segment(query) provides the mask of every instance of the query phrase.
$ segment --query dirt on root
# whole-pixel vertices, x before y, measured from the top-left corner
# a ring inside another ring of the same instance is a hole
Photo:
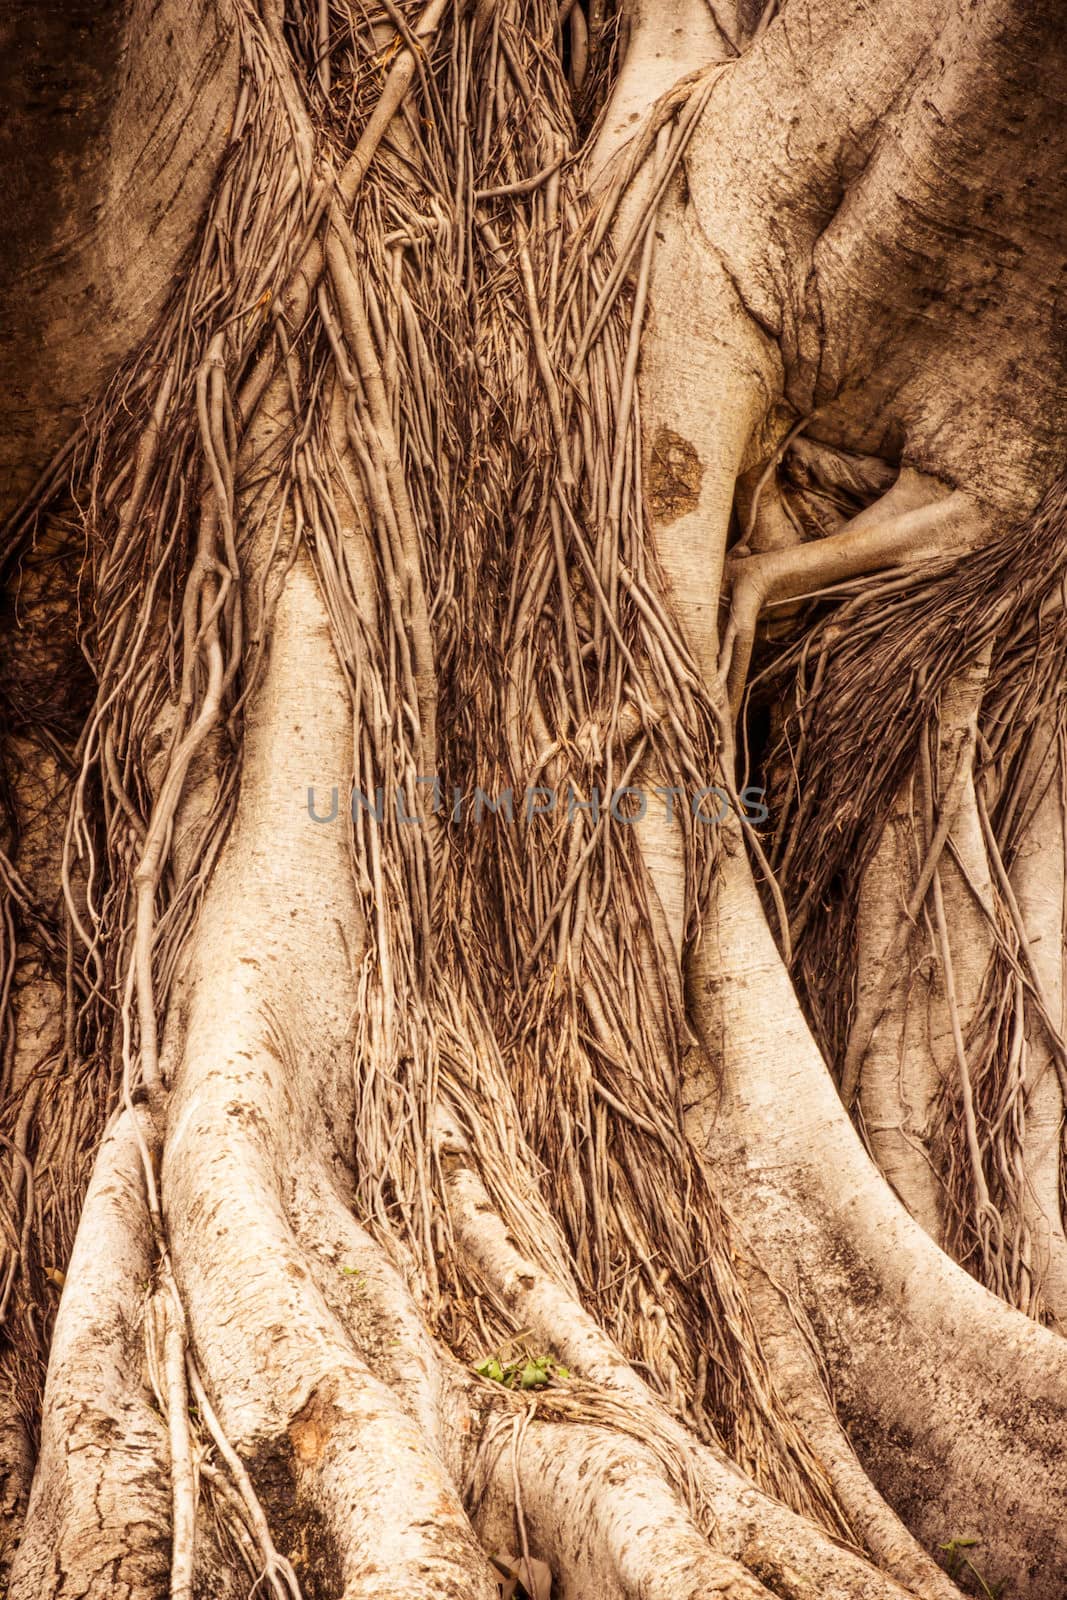
[[[649,445],[645,474],[646,493],[652,517],[658,525],[667,525],[696,508],[705,469],[695,448],[687,439],[665,427],[660,427]]]
[[[333,1600],[343,1591],[344,1583],[340,1551],[322,1513],[307,1496],[298,1492],[296,1470],[297,1453],[289,1436],[265,1441],[249,1457],[248,1466],[258,1494],[263,1503],[277,1548],[291,1561],[306,1600]]]

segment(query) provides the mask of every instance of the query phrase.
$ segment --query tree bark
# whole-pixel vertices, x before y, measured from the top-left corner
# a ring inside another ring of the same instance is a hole
[[[5,26],[26,60],[13,156],[4,460],[11,465],[4,715],[2,1200],[6,1563],[12,1600],[76,1594],[473,1597],[507,1594],[505,1572],[550,1570],[553,1600],[694,1596],[951,1600],[957,1582],[1053,1600],[1067,1556],[1067,1361],[1051,1322],[1063,1318],[1062,480],[1063,34],[1052,4],[747,3],[399,5],[165,2],[12,14]],[[740,817],[755,777],[783,807],[765,832]],[[78,648],[89,666],[67,711],[55,711]]]

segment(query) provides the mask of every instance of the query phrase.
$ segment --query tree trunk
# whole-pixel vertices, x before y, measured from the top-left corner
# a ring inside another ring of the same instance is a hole
[[[3,1565],[11,1600],[82,1595],[696,1600],[696,1596],[947,1600],[961,1591],[1055,1600],[1067,1558],[1064,1109],[1063,342],[1057,337],[1065,212],[1056,86],[1065,40],[1053,6],[833,0],[556,6],[553,0],[164,4],[11,13],[12,126],[6,440],[2,1013]]]

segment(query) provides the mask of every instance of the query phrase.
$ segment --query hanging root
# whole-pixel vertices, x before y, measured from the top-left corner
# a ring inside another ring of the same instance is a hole
[[[1067,1250],[1061,1201],[1061,1149],[1065,1099],[1059,1044],[1065,1033],[1062,949],[1064,942],[1064,881],[1067,876],[1067,841],[1065,837],[1064,729],[1061,716],[1051,714],[1035,723],[1027,763],[1028,801],[1019,811],[1010,885],[1028,941],[1035,979],[1041,981],[1041,1014],[1025,1025],[1026,1010],[1021,977],[1012,972],[1011,1040],[1001,1057],[1007,1067],[993,1111],[993,1128],[1012,1130],[1002,1141],[998,1173],[1012,1196],[1017,1232],[1013,1241],[1031,1285],[1031,1315],[1043,1309],[1063,1327],[1067,1327]]]
[[[917,485],[917,474],[906,471],[875,502],[832,533],[814,542],[788,544],[764,530],[764,543],[774,538],[774,546],[754,554],[745,543],[735,550],[726,570],[730,583],[730,613],[723,640],[720,673],[733,714],[737,715],[746,686],[757,620],[764,606],[806,596],[835,584],[886,569],[899,569],[968,552],[989,539],[988,518],[974,498],[957,491],[947,494],[937,485]],[[749,520],[755,525],[758,503],[758,488]]]

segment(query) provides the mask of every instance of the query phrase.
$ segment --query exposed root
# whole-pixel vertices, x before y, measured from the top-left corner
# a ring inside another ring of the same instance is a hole
[[[496,1444],[493,1475],[506,1493],[514,1472],[526,1539],[530,1547],[545,1552],[554,1571],[561,1573],[561,1600],[594,1595],[610,1600],[693,1600],[710,1594],[728,1600],[761,1600],[769,1591],[738,1563],[712,1551],[667,1486],[650,1451],[610,1429],[572,1428],[535,1420],[521,1430],[521,1452],[513,1469],[510,1442],[506,1432]]]
[[[957,1589],[905,1525],[869,1477],[837,1415],[827,1391],[827,1378],[816,1356],[817,1338],[810,1324],[803,1328],[799,1304],[775,1284],[758,1264],[753,1264],[746,1275],[746,1288],[777,1390],[798,1426],[822,1462],[856,1542],[873,1556],[879,1568],[911,1593],[934,1600],[951,1600]]]
[[[145,1380],[142,1318],[152,1275],[152,1240],[145,1203],[140,1147],[145,1132],[135,1130],[130,1113],[121,1113],[105,1135],[87,1194],[52,1340],[40,1454],[23,1537],[10,1574],[11,1600],[38,1600],[43,1593],[92,1599],[164,1593],[169,1573],[169,1484],[167,1436]]]
[[[1065,1036],[1063,955],[1065,906],[1063,885],[1067,870],[1065,825],[1064,736],[1061,725],[1051,717],[1036,726],[1034,744],[1046,753],[1036,768],[1027,816],[1012,867],[1011,879],[1052,1024],[1032,1015],[1026,1037],[1022,1039],[1023,1007],[1015,1007],[1015,1079],[1004,1086],[997,1118],[1014,1127],[1016,1217],[1020,1227],[1017,1247],[1025,1256],[1035,1309],[1043,1309],[1067,1331],[1067,1239],[1064,1232],[1061,1173],[1064,1120],[1064,1095],[1056,1060],[1058,1041]]]
[[[499,1298],[516,1327],[528,1328],[540,1347],[550,1349],[575,1373],[601,1388],[616,1403],[609,1413],[632,1435],[653,1445],[667,1475],[686,1498],[691,1514],[717,1550],[760,1576],[777,1593],[870,1596],[896,1594],[896,1587],[813,1525],[761,1494],[740,1476],[711,1441],[697,1445],[683,1423],[634,1370],[564,1282],[519,1252],[455,1138],[446,1135],[443,1157],[449,1172],[447,1190],[459,1247],[490,1293]],[[881,1562],[912,1593],[948,1600],[956,1589],[914,1542],[864,1477],[828,1406],[829,1423],[812,1399],[823,1392],[797,1349],[803,1343],[788,1311],[789,1326],[760,1303],[757,1309],[776,1374],[791,1366],[792,1383],[784,1387],[787,1402],[801,1395],[808,1435],[831,1462],[842,1503],[861,1516],[864,1534]],[[785,1361],[778,1345],[787,1341]]]
[[[936,760],[924,745],[914,792],[901,797],[865,876],[857,916],[857,1007],[842,1070],[842,1094],[847,1104],[858,1085],[865,1132],[878,1164],[910,1211],[940,1243],[944,1235],[944,1193],[938,1177],[943,1165],[933,1138],[936,1105],[946,1086],[958,1081],[963,1098],[972,1098],[968,1115],[971,1158],[978,1147],[965,1039],[971,1034],[994,941],[987,922],[994,900],[976,808],[973,778],[979,712],[989,670],[988,654],[944,690],[940,706]],[[916,928],[927,889],[932,900],[929,944]],[[916,881],[902,907],[901,884]],[[951,909],[951,944],[945,905]],[[898,993],[889,993],[896,974]]]
[[[839,530],[813,543],[784,545],[753,555],[742,545],[726,566],[730,587],[730,613],[721,648],[720,674],[733,715],[738,713],[747,684],[757,619],[763,608],[778,601],[805,597],[838,583],[887,568],[904,568],[972,550],[990,538],[989,517],[972,497],[959,492],[945,493],[941,485],[916,485],[917,474],[907,471],[871,506],[844,524]]]
[[[716,1051],[721,1083],[708,1085],[708,1104],[722,1109],[703,1123],[732,1204],[743,1211],[775,1275],[804,1306],[827,1353],[844,1422],[872,1479],[929,1547],[944,1528],[973,1518],[981,1528],[993,1562],[1027,1593],[1026,1565],[1040,1594],[1043,1571],[1063,1559],[1058,1521],[1047,1508],[1067,1498],[1067,1485],[1044,1427],[1067,1415],[1067,1369],[1062,1342],[998,1301],[950,1262],[896,1204],[861,1148],[801,1017],[772,943],[746,862],[731,855],[716,914],[717,932],[702,949],[694,977],[693,1003],[703,1036]],[[773,1106],[785,1102],[796,1108],[787,1126],[773,1116]],[[1011,1518],[1004,1519],[1002,1497],[1004,1482],[1013,1484]]]

